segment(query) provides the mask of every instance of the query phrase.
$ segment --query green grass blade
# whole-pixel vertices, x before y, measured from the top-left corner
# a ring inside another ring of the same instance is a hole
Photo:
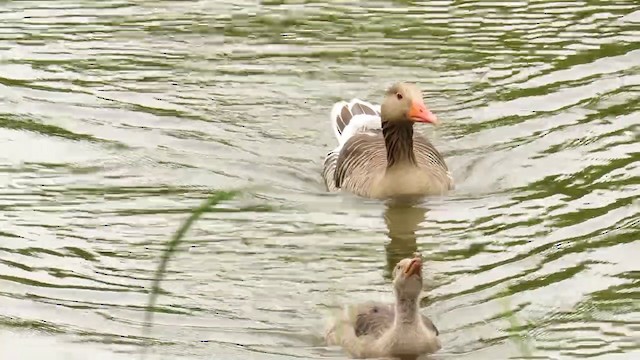
[[[198,219],[213,206],[221,202],[234,198],[240,192],[236,191],[221,191],[215,193],[203,202],[198,208],[194,209],[190,216],[184,222],[172,237],[163,253],[159,264],[154,276],[151,292],[149,296],[149,300],[146,309],[143,330],[143,336],[148,334],[152,321],[155,306],[160,289],[160,284],[166,272],[167,265],[172,255],[177,249],[187,232]]]

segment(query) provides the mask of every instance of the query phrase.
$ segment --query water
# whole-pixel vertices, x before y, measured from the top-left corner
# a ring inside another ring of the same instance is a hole
[[[331,307],[369,299],[390,299],[389,268],[399,259],[417,249],[426,257],[423,311],[439,326],[444,347],[434,359],[631,359],[640,358],[640,221],[638,199],[640,192],[640,5],[635,1],[393,1],[353,2],[213,1],[51,0],[47,1],[4,1],[0,10],[0,359],[138,359],[144,344],[150,342],[148,359],[293,359],[345,358],[341,350],[322,346],[322,328]],[[446,157],[458,184],[455,192],[411,208],[398,208],[345,195],[327,195],[319,175],[323,156],[336,143],[327,121],[334,101],[358,96],[378,103],[386,87],[398,80],[414,81],[424,90],[426,103],[444,122],[439,128],[420,126]],[[242,197],[223,203],[196,223],[170,262],[150,333],[143,334],[144,312],[153,275],[168,238],[209,193],[232,188],[244,188]]]

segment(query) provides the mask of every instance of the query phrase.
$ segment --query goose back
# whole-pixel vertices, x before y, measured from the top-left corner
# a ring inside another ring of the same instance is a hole
[[[334,155],[333,164],[334,184],[332,184],[334,189],[344,189],[361,196],[370,197],[378,197],[379,190],[386,190],[390,193],[394,184],[385,184],[382,180],[387,170],[387,151],[382,129],[354,135],[347,140],[338,154]],[[429,140],[418,134],[413,134],[413,151],[417,165],[415,169],[419,173],[423,174],[430,179],[433,193],[441,193],[452,188],[453,184],[449,170],[442,156]],[[408,172],[404,168],[397,172],[405,171],[407,177],[414,177],[414,173]],[[381,187],[387,187],[387,189],[378,189]]]
[[[335,191],[339,190],[335,180],[335,173],[337,162],[344,144],[351,138],[356,135],[365,133],[374,134],[381,131],[380,120],[380,107],[361,100],[356,98],[351,100],[349,103],[342,101],[335,104],[332,109],[330,118],[334,134],[339,143],[337,147],[328,153],[325,157],[323,165],[322,174],[326,186],[329,191]]]
[[[376,337],[379,336],[392,326],[395,316],[395,309],[393,304],[387,303],[371,302],[369,303],[361,304],[358,309],[354,326],[356,336],[361,336],[372,335]],[[439,330],[428,317],[421,315],[422,320],[425,326],[439,336]]]

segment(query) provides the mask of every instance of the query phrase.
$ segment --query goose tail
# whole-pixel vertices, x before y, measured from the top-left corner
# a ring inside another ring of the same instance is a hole
[[[336,147],[327,154],[324,160],[322,175],[325,181],[325,185],[329,191],[334,191],[339,190],[334,177],[338,159],[343,146],[347,140],[356,134],[363,132],[374,131],[381,129],[380,107],[359,99],[355,98],[349,102],[341,101],[334,104],[330,116],[331,126],[338,143]]]
[[[347,128],[354,118],[358,117],[358,115],[370,115],[379,117],[380,111],[380,107],[359,99],[355,98],[349,102],[341,101],[334,104],[331,111],[330,118],[332,129],[337,140],[340,144],[344,141],[343,137],[345,132],[345,128]]]

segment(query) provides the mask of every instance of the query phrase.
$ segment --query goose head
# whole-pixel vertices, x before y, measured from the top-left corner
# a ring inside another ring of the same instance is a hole
[[[413,258],[406,258],[399,261],[393,271],[392,275],[394,288],[397,294],[402,298],[417,298],[422,290],[422,260],[419,254],[415,253]]]
[[[437,117],[428,109],[424,103],[421,92],[415,84],[399,82],[389,88],[386,92],[384,100],[381,106],[381,115],[382,121],[395,122],[405,122],[409,121],[413,122],[430,123],[436,125],[438,121]]]

